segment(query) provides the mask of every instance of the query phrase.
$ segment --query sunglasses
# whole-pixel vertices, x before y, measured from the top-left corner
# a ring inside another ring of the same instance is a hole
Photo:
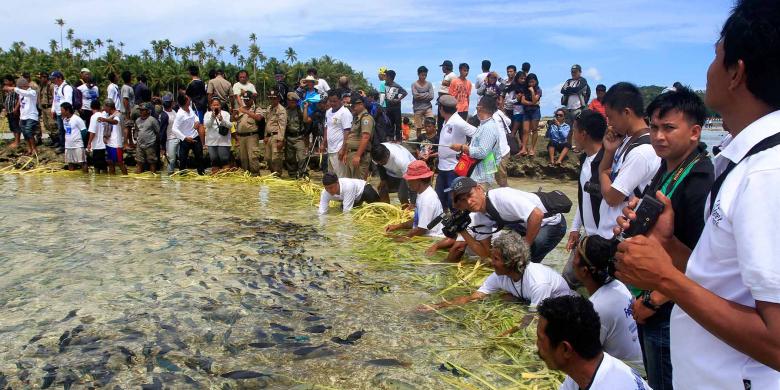
[[[564,117],[564,114],[556,114],[555,117]]]

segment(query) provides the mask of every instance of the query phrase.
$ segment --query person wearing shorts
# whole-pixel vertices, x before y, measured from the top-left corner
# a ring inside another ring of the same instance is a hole
[[[158,151],[160,128],[158,120],[150,115],[154,109],[151,103],[141,103],[139,108],[140,116],[135,122],[135,127],[137,136],[135,157],[136,161],[136,173],[142,173],[145,164],[149,166],[150,173],[155,174],[158,160]]]
[[[104,118],[106,117],[105,113],[101,111],[101,103],[96,99],[90,103],[90,108],[92,112],[88,126],[88,138],[86,150],[92,155],[92,161],[96,174],[103,172],[107,173],[106,151],[106,147],[103,136],[104,132],[104,128],[103,123],[98,122],[98,118]]]
[[[12,124],[16,123],[18,131],[14,131],[14,141],[12,145],[15,147],[20,141],[22,135],[27,143],[28,149],[27,154],[31,156],[37,154],[35,137],[35,129],[38,125],[39,113],[37,109],[37,91],[31,88],[28,80],[24,78],[20,78],[16,82],[15,86],[7,85],[2,88],[6,96],[15,95],[17,99],[15,105],[19,109],[16,122],[12,121],[13,111],[8,111],[9,124],[13,132],[14,128]]]
[[[116,108],[114,101],[110,99],[104,100],[104,114],[97,119],[98,123],[103,126],[103,138],[106,149],[106,160],[109,166],[109,174],[114,175],[116,166],[119,166],[123,174],[127,175],[127,169],[124,163],[122,146],[124,137],[123,129],[123,121],[120,113]]]
[[[86,130],[86,126],[81,118],[74,114],[74,109],[71,103],[66,102],[61,104],[61,114],[63,123],[65,138],[65,160],[70,171],[74,171],[79,165],[84,173],[88,173],[88,169],[84,145],[81,132]]]

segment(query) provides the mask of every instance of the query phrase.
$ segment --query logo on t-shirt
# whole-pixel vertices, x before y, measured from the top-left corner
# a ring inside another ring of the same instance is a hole
[[[715,201],[711,214],[711,218],[715,226],[718,226],[720,222],[721,222],[723,218],[722,211],[720,207],[720,199],[719,199]]]
[[[69,122],[70,121],[64,121],[63,124],[65,131],[66,134],[69,135],[71,134],[72,130],[72,128]]]

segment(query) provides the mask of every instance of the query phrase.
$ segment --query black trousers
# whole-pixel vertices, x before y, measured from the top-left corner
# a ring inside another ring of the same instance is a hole
[[[354,207],[360,206],[364,203],[370,204],[372,203],[379,202],[379,195],[370,183],[367,183],[364,188],[363,192],[360,198],[354,202]]]
[[[401,109],[400,105],[398,106],[387,106],[387,114],[390,121],[393,127],[393,132],[392,136],[394,141],[402,141],[402,120]]]
[[[202,175],[205,173],[203,157],[203,147],[199,137],[196,137],[192,143],[185,141],[180,142],[179,147],[179,153],[180,169],[186,169],[188,165],[188,159],[190,150],[192,150],[195,158],[195,163],[198,174]]]

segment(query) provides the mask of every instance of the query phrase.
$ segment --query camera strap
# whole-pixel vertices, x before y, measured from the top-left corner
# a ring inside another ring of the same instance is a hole
[[[675,170],[668,172],[662,174],[662,178],[657,189],[663,193],[666,197],[671,198],[679,185],[688,175],[694,167],[702,158],[707,156],[706,149],[703,152],[700,148],[697,153],[691,153]]]
[[[718,176],[713,185],[710,194],[709,206],[708,211],[708,215],[712,213],[715,200],[726,178],[736,166],[748,157],[774,147],[780,144],[780,133],[776,133],[764,139],[751,148],[748,152],[740,161],[736,162],[730,161],[726,169]]]

